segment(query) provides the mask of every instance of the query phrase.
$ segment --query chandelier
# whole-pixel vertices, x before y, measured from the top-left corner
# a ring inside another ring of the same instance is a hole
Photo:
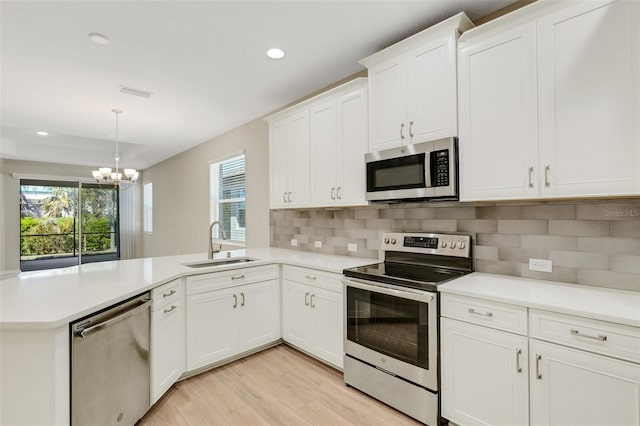
[[[127,183],[134,184],[138,178],[139,174],[135,169],[124,169],[122,174],[120,171],[119,166],[119,126],[118,128],[119,120],[119,115],[124,111],[116,109],[112,109],[112,111],[115,115],[116,119],[115,156],[115,172],[109,167],[102,167],[97,170],[93,170],[92,173],[93,178],[100,184],[104,183],[111,184],[125,188],[122,184]]]

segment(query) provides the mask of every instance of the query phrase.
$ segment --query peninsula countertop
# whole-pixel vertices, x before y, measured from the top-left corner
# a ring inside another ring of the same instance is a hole
[[[66,268],[19,273],[14,277],[0,281],[0,328],[55,328],[175,279],[186,276],[270,264],[285,264],[339,273],[344,269],[374,263],[378,260],[274,248],[256,248],[229,252],[230,257],[248,257],[256,260],[251,262],[207,267],[191,268],[184,264],[208,260],[206,253],[115,261],[85,264]],[[227,257],[227,252],[220,252],[215,257],[223,259]]]

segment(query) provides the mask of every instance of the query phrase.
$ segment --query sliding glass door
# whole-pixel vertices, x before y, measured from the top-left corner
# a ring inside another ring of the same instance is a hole
[[[81,189],[80,230],[79,228],[80,241],[81,263],[87,263],[111,260],[116,260],[120,259],[119,238],[119,223],[118,196],[119,192],[116,187],[92,184],[82,184]]]
[[[114,187],[70,182],[21,179],[20,185],[20,270],[27,271],[65,267],[84,263],[109,260],[116,260],[120,258],[119,239],[119,207],[118,190]]]

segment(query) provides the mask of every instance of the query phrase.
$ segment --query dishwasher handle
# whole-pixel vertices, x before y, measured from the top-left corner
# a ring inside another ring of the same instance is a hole
[[[79,330],[76,331],[75,335],[83,338],[95,331],[113,324],[117,323],[126,319],[132,316],[136,313],[149,307],[151,303],[151,298],[144,298],[139,300],[141,303],[133,307],[119,315],[111,318],[103,322],[94,325],[90,327]]]

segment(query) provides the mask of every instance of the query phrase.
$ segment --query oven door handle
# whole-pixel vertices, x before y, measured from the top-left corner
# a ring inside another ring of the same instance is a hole
[[[435,292],[423,291],[419,292],[408,289],[403,289],[401,290],[387,286],[381,283],[375,283],[368,281],[346,278],[341,281],[348,287],[351,287],[384,294],[397,297],[413,300],[426,303],[430,303],[435,301]]]

